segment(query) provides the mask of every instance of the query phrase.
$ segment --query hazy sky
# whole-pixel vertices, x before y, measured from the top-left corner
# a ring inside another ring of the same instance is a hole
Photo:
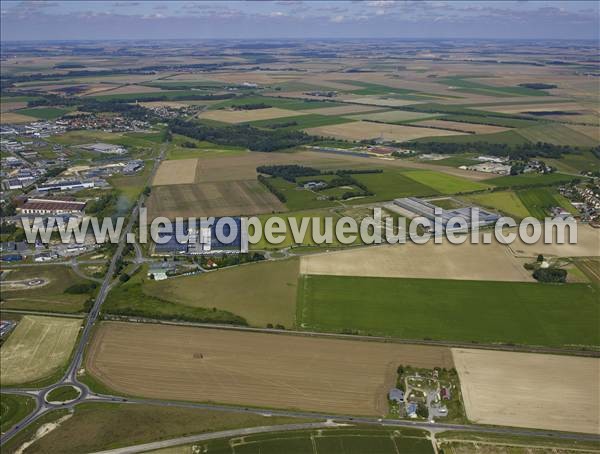
[[[599,39],[599,4],[595,1],[335,1],[160,1],[36,1],[32,0],[20,1],[1,0],[1,40],[80,39],[132,38],[136,39],[205,38],[345,38],[365,37],[434,38],[574,38]]]

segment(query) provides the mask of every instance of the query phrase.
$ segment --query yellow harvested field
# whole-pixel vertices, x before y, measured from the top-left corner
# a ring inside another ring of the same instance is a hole
[[[435,128],[439,128],[475,134],[486,134],[500,132],[508,130],[509,128],[489,125],[451,121],[441,120],[425,120],[414,124],[417,125]]]
[[[212,120],[229,123],[238,123],[262,120],[295,116],[301,115],[303,114],[296,111],[271,107],[270,108],[246,110],[228,110],[230,109],[208,111],[200,113],[198,118]]]
[[[456,131],[434,129],[400,125],[385,124],[362,121],[355,122],[311,128],[304,130],[309,134],[313,135],[353,140],[360,140],[377,138],[381,137],[385,140],[398,141],[400,142],[425,137],[459,135],[464,134]]]
[[[538,428],[542,429],[600,434],[600,358],[590,358],[482,350],[452,349],[452,354],[460,378],[462,394],[468,419],[476,423]]]
[[[506,246],[496,243],[485,245],[466,242],[460,245],[452,245],[446,241],[442,244],[436,244],[432,242],[422,245],[412,243],[361,248],[303,256],[301,260],[300,272],[304,274],[406,278],[427,278],[469,280],[512,281],[532,282],[531,273],[524,269],[523,264],[515,258]]]
[[[577,223],[577,244],[568,244],[570,243],[560,244],[556,244],[556,233],[551,244],[546,244],[542,241],[539,241],[534,244],[527,244],[520,240],[517,234],[517,240],[509,246],[516,256],[531,257],[535,257],[539,254],[546,256],[571,257],[577,257],[600,256],[600,229],[594,228],[586,224]]]
[[[31,122],[38,121],[38,119],[28,116],[12,112],[0,112],[0,124],[21,123],[27,123]]]
[[[189,184],[194,182],[196,178],[196,168],[198,164],[198,159],[182,159],[180,160],[168,160],[161,163],[154,177],[152,185],[155,186],[166,185]]]
[[[387,391],[395,383],[397,367],[401,364],[410,364],[419,367],[453,367],[450,350],[445,348],[306,337],[186,327],[102,322],[90,346],[86,369],[110,388],[120,392],[155,398],[190,401],[217,402],[231,404],[383,416],[388,412]]]
[[[0,350],[0,382],[4,385],[22,384],[46,378],[64,366],[68,360],[78,335],[81,324],[81,319],[35,316],[27,315],[22,318],[13,332]]]
[[[335,116],[340,115],[355,114],[364,112],[368,112],[379,111],[383,108],[375,106],[359,105],[348,104],[340,106],[333,107],[329,107],[317,109],[303,110],[302,113],[305,114],[309,114],[330,115]]]

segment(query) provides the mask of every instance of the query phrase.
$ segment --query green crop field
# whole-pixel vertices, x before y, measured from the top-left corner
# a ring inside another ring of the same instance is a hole
[[[467,342],[492,343],[511,343],[554,346],[577,345],[600,345],[599,322],[599,287],[586,284],[566,284],[560,285],[532,283],[420,279],[323,276],[302,276],[297,315],[297,323],[306,329],[333,332],[353,332],[410,339],[428,339]]]
[[[41,107],[39,108],[33,108],[21,109],[15,112],[23,115],[27,115],[36,118],[44,120],[53,120],[60,117],[65,114],[71,111],[73,109],[69,109],[50,107],[45,108]]]
[[[198,140],[175,134],[169,144],[167,155],[167,160],[198,158],[205,158],[231,156],[238,156],[247,153],[247,150],[240,147],[219,145],[212,143]],[[194,144],[195,148],[184,147],[183,143]]]
[[[589,151],[583,151],[580,153],[573,153],[565,154],[559,159],[546,159],[545,162],[549,165],[556,167],[559,171],[564,172],[577,174],[583,171],[600,171],[600,159],[596,157]]]
[[[18,395],[0,394],[0,432],[3,433],[17,423],[34,410],[35,406],[35,400],[30,397]]]
[[[598,145],[598,142],[591,137],[587,136],[564,125],[554,123],[554,124],[541,125],[520,129],[516,132],[530,142],[541,142],[550,143],[556,145],[566,145],[573,146],[592,147]]]
[[[532,215],[516,193],[512,191],[496,191],[494,192],[488,192],[469,195],[464,197],[467,200],[478,205],[500,211],[505,214],[511,216],[516,219],[521,219]]]
[[[540,123],[536,120],[515,118],[511,118],[489,115],[482,116],[464,115],[449,115],[442,118],[445,120],[470,123],[516,128],[530,126],[534,126]],[[483,112],[487,114],[492,114],[487,112]]]
[[[487,134],[473,134],[433,137],[427,137],[414,140],[417,142],[428,142],[451,143],[458,143],[462,144],[475,143],[507,144],[508,145],[520,145],[530,142],[514,130],[508,130],[500,132]]]
[[[78,284],[91,282],[78,276],[68,266],[54,265],[44,266],[26,267],[12,269],[4,275],[0,288],[2,292],[2,307],[8,309],[35,310],[70,313],[84,311],[84,302],[93,295],[93,290],[83,293],[69,293],[64,291],[69,287]],[[27,286],[15,286],[12,282],[26,281],[39,280],[43,281],[43,285]]]
[[[477,164],[482,161],[477,160],[475,155],[471,153],[462,153],[460,154],[453,155],[447,158],[436,160],[422,160],[420,159],[416,162],[425,162],[429,164],[445,166],[456,167],[457,168],[464,165],[467,166]]]
[[[568,182],[578,177],[557,173],[546,174],[532,173],[528,173],[512,176],[504,176],[490,179],[485,181],[489,184],[498,187],[517,187],[540,186],[550,186]]]
[[[428,186],[437,192],[443,194],[454,194],[464,192],[470,192],[488,189],[489,185],[442,173],[428,170],[416,170],[404,173],[407,177],[421,184]]]
[[[285,117],[247,122],[244,124],[249,124],[256,127],[271,129],[275,126],[283,124],[288,124],[291,122],[297,123],[296,124],[280,128],[277,129],[289,130],[302,129],[322,126],[346,123],[354,121],[353,119],[335,116],[332,116],[313,114],[308,115],[304,115],[289,117]]]
[[[457,91],[469,93],[500,97],[523,96],[548,96],[548,93],[542,90],[538,90],[525,87],[513,86],[496,86],[485,84],[461,77],[449,77],[437,80],[437,82],[445,84],[452,87]]]
[[[522,203],[532,215],[534,217],[541,219],[550,215],[550,209],[553,207],[561,207],[569,211],[573,214],[577,214],[577,211],[566,198],[561,195],[553,188],[530,188],[532,189],[521,190],[517,192],[517,194]]]
[[[392,169],[384,169],[383,173],[377,174],[359,174],[353,175],[353,178],[367,186],[374,195],[355,199],[346,202],[352,204],[360,204],[381,201],[392,200],[399,197],[436,195],[441,192],[436,188],[424,181],[420,181],[418,175],[415,179],[412,175],[422,171],[411,171]],[[439,175],[442,180],[445,179],[445,175],[440,173],[432,172],[430,174]]]
[[[268,97],[258,96],[248,96],[218,102],[210,106],[209,110],[219,109],[225,107],[238,106],[248,104],[258,104],[263,103],[271,107],[292,110],[302,110],[315,109],[329,107],[334,107],[344,105],[343,103],[328,101],[303,100],[287,98]]]

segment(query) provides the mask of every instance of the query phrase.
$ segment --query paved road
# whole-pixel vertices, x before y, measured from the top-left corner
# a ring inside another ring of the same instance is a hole
[[[293,424],[269,426],[261,426],[257,427],[236,429],[177,438],[173,439],[121,448],[97,452],[94,454],[133,454],[140,453],[182,445],[218,439],[229,438],[251,435],[287,431],[319,429],[336,427],[340,425],[332,422],[317,423]]]

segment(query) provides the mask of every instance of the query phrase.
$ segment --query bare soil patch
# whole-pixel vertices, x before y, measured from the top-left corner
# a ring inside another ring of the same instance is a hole
[[[373,415],[387,414],[387,392],[396,375],[398,364],[410,364],[419,367],[453,367],[450,349],[444,348],[315,338],[158,325],[136,325],[103,321],[91,344],[86,369],[108,386],[120,392],[155,398],[202,401],[281,408],[294,408],[328,412]]]
[[[179,160],[168,160],[161,163],[154,177],[152,185],[154,186],[187,184],[194,183],[196,176],[196,168],[198,163],[198,159],[183,159]]]

